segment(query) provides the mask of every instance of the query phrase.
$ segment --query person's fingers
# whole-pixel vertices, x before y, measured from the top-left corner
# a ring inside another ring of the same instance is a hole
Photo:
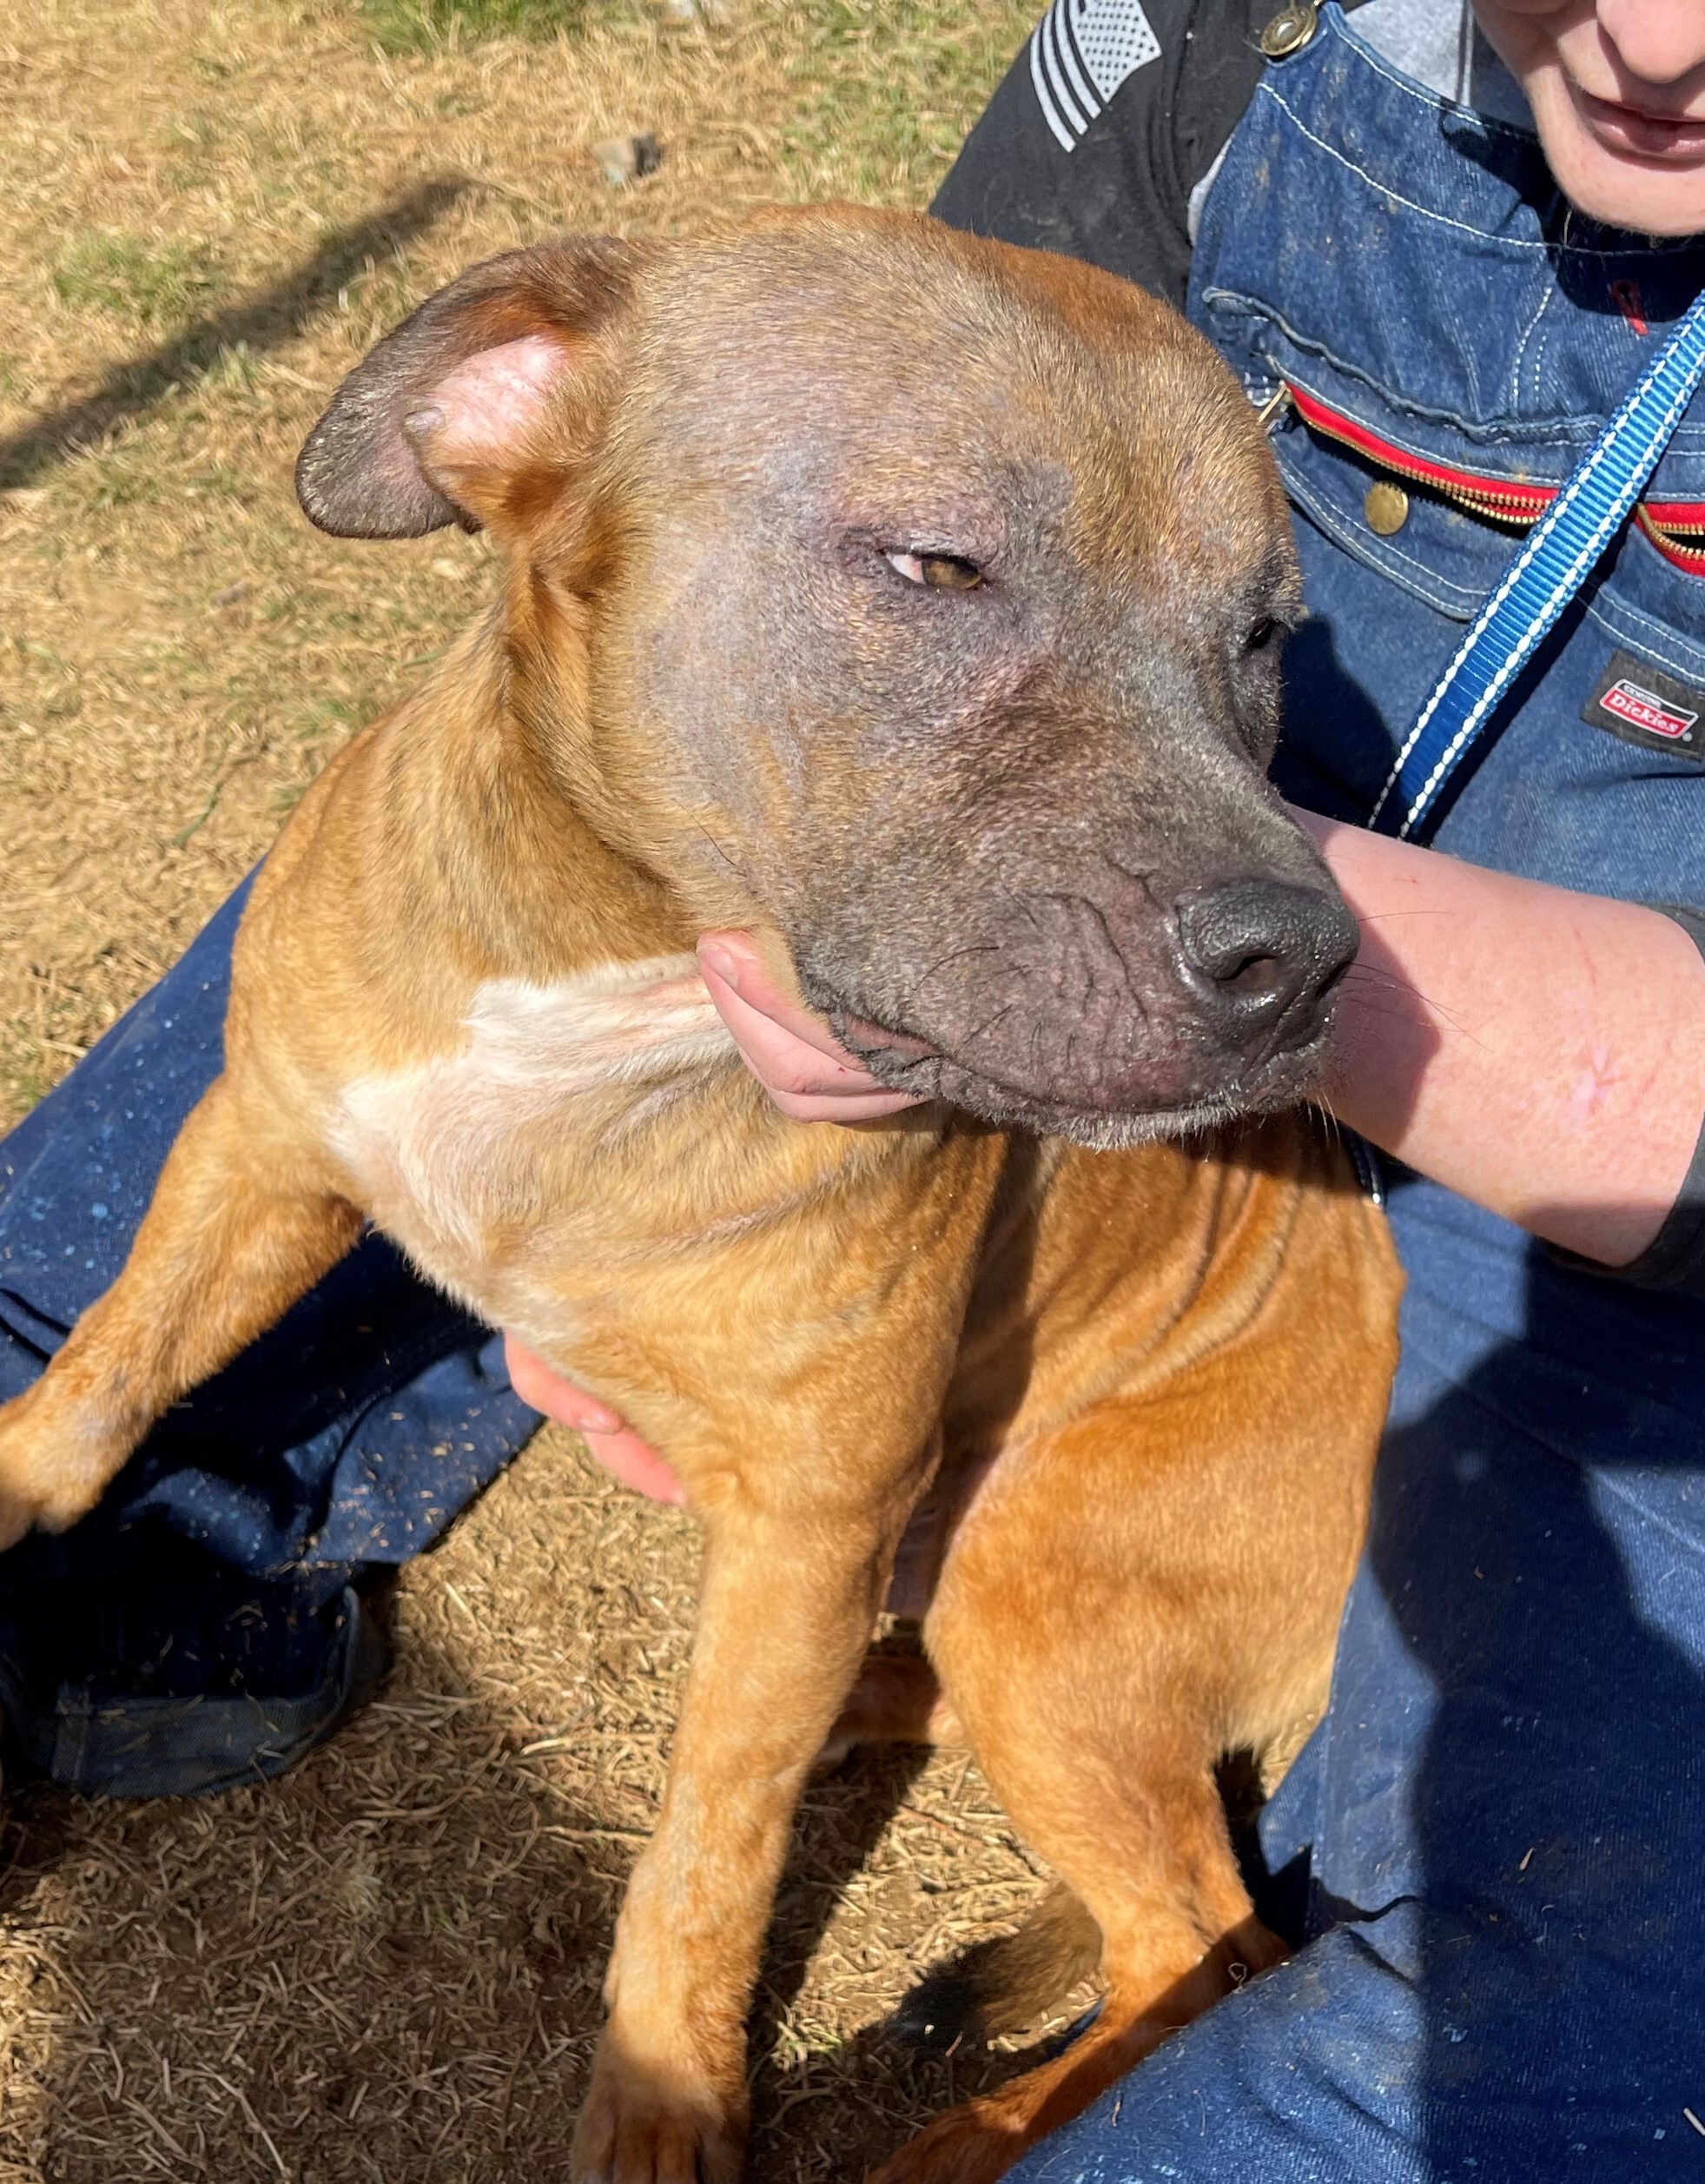
[[[886,1116],[917,1102],[915,1095],[886,1089],[838,1044],[826,1025],[782,992],[770,976],[749,935],[723,931],[701,936],[698,959],[709,993],[749,1066],[781,1110],[796,1120],[849,1122]]]
[[[685,1495],[675,1472],[617,1413],[506,1334],[505,1353],[512,1385],[522,1400],[550,1418],[581,1434],[592,1455],[622,1483],[659,1502],[679,1504]]]
[[[631,1428],[624,1426],[611,1432],[589,1428],[579,1429],[586,1447],[595,1459],[621,1483],[659,1504],[679,1506],[685,1500],[684,1488],[671,1466]]]
[[[524,1401],[572,1430],[610,1432],[621,1428],[625,1423],[611,1408],[571,1381],[511,1335],[505,1334],[505,1358],[512,1387]]]
[[[876,1082],[836,1041],[827,1025],[811,1011],[792,1000],[774,980],[752,936],[737,930],[709,932],[701,936],[697,949],[701,970],[715,976],[732,996],[737,1009],[758,1016],[772,1029],[783,1031],[838,1063],[844,1073],[874,1088]]]

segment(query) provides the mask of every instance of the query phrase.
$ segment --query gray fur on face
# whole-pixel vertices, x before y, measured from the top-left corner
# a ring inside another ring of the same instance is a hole
[[[724,243],[660,256],[630,288],[621,367],[589,496],[608,517],[593,607],[592,738],[606,771],[598,791],[633,846],[710,923],[737,874],[743,900],[785,936],[804,991],[878,1075],[988,1117],[1114,1144],[1296,1099],[1322,1061],[1333,984],[1354,950],[1355,930],[1319,860],[1265,780],[1278,718],[1277,632],[1299,610],[1287,520],[1271,459],[1242,394],[1209,347],[1166,309],[1107,276],[889,215],[777,217]],[[549,586],[591,581],[556,565],[547,523],[519,543]],[[907,559],[963,564],[975,580],[934,589],[905,575]],[[397,415],[422,382],[388,367],[372,380]]]

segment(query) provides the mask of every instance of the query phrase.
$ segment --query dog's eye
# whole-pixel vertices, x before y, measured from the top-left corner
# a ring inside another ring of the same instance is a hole
[[[968,559],[950,554],[889,552],[883,557],[894,569],[909,582],[931,589],[963,591],[978,588],[985,582],[981,570]]]
[[[1273,617],[1260,617],[1251,625],[1245,637],[1244,648],[1246,652],[1257,652],[1267,648],[1280,633],[1280,625]]]

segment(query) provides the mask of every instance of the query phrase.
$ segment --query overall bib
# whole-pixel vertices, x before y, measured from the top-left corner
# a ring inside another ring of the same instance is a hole
[[[1367,1548],[1344,1621],[1330,1713],[1262,1823],[1257,1901],[1304,1948],[1292,1962],[1193,2025],[1015,2173],[1033,2184],[1173,2179],[1503,2184],[1573,2175],[1601,2184],[1705,2173],[1705,1308],[1572,1267],[1514,1228],[1416,1177],[1398,1175],[1389,1204],[1407,1276],[1402,1354]],[[1645,244],[1591,226],[1561,202],[1532,136],[1451,104],[1396,73],[1329,5],[1311,43],[1267,71],[1206,201],[1189,308],[1260,402],[1289,387],[1273,442],[1292,504],[1310,616],[1290,648],[1279,784],[1298,803],[1364,822],[1402,738],[1521,536],[1481,509],[1527,513],[1564,479],[1705,278],[1698,242]],[[1636,902],[1705,906],[1705,560],[1685,544],[1705,498],[1705,399],[1682,421],[1631,525],[1517,686],[1503,731],[1456,793],[1436,844],[1477,864]]]

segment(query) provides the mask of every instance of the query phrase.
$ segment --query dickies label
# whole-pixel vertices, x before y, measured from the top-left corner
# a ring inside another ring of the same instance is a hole
[[[1638,746],[1668,751],[1696,764],[1705,767],[1705,692],[1695,690],[1626,652],[1616,652],[1582,712],[1584,720]]]

